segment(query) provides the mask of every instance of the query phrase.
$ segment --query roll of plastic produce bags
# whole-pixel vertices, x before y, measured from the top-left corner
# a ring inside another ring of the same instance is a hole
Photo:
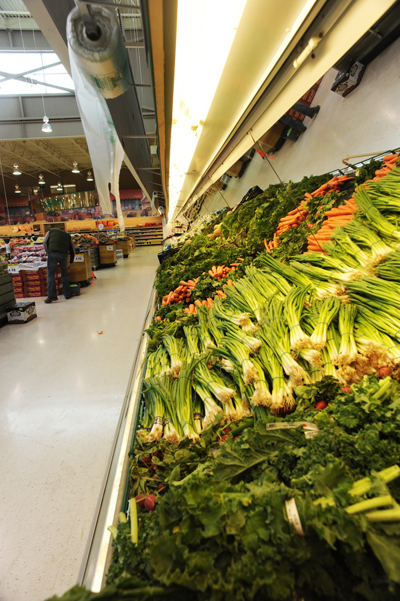
[[[120,203],[119,186],[119,175],[124,155],[124,151],[116,132],[110,112],[99,86],[95,84],[92,77],[87,73],[83,50],[77,51],[80,39],[75,36],[77,31],[86,40],[84,27],[77,27],[76,22],[81,17],[75,8],[69,15],[67,23],[67,32],[71,73],[75,86],[75,92],[78,106],[92,162],[100,204],[104,214],[112,214],[112,206],[109,193],[110,188],[115,197],[120,230],[124,231],[125,227]],[[115,17],[109,11],[105,11],[111,20]],[[99,67],[106,65],[106,61],[100,62]],[[98,11],[96,9],[96,21]]]

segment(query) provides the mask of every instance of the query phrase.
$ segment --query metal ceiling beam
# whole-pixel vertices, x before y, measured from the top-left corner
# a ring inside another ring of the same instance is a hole
[[[61,153],[51,144],[46,141],[42,140],[34,139],[29,139],[28,142],[34,145],[39,148],[48,155],[53,158],[54,158],[64,165],[69,169],[71,169],[73,161],[70,160]]]
[[[21,161],[28,163],[35,167],[39,171],[46,171],[58,177],[58,173],[56,173],[50,168],[45,164],[39,165],[37,161],[32,159],[35,159],[35,155],[27,149],[25,145],[7,141],[7,142],[0,141],[0,148],[14,156]]]
[[[74,95],[74,90],[48,83],[42,82],[38,80],[21,76],[16,76],[7,72],[0,71],[0,76],[6,77],[29,83],[31,83],[64,91],[71,95]]]
[[[20,77],[28,75],[28,74],[40,71],[43,71],[53,67],[61,64],[61,60],[57,62],[45,66],[41,66],[34,69],[17,74],[10,75],[0,80],[0,84],[10,80],[17,79]]]
[[[89,153],[85,139],[77,138],[70,138],[70,141],[80,150],[86,154],[89,158],[91,161],[90,153]]]

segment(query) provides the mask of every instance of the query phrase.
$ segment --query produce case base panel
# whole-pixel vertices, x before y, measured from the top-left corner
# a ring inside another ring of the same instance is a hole
[[[117,269],[99,271],[90,291],[82,289],[79,297],[46,305],[43,298],[35,298],[38,318],[22,327],[7,325],[1,329],[0,345],[1,363],[1,378],[0,413],[2,424],[0,443],[1,510],[0,515],[0,600],[5,601],[43,601],[55,594],[61,595],[76,583],[105,473],[136,351],[141,341],[141,333],[158,264],[157,249],[137,249],[130,261],[121,261]],[[21,481],[29,492],[29,511],[21,510]],[[24,519],[15,519],[16,512],[24,512]]]

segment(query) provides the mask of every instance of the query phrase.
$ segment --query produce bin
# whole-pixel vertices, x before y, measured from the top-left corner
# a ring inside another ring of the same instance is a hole
[[[99,247],[100,265],[111,265],[115,264],[117,260],[116,253],[116,245],[100,245]]]
[[[73,264],[72,262],[71,270],[69,274],[69,278],[70,282],[86,282],[92,280],[92,266],[90,254],[86,251],[87,252],[77,253],[75,256]]]

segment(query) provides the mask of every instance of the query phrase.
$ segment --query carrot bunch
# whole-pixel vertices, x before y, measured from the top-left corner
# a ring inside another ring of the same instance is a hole
[[[308,237],[308,251],[319,252],[323,252],[321,246],[332,239],[332,233],[336,227],[344,225],[353,219],[357,211],[357,207],[353,197],[340,206],[324,213],[328,219],[324,221],[320,230],[314,235]],[[387,175],[391,170],[395,168],[399,157],[397,154],[391,154],[383,158],[384,164],[382,168],[375,171],[375,176],[371,181],[378,181]],[[368,181],[361,185],[368,189]],[[346,179],[353,179],[347,177],[346,175]],[[345,181],[343,178],[341,181]]]
[[[339,207],[327,211],[323,214],[328,218],[323,223],[319,231],[308,238],[308,251],[319,252],[323,252],[321,246],[332,239],[332,233],[336,227],[344,225],[353,219],[357,211],[357,209],[354,198],[352,197]]]
[[[235,262],[237,263],[232,263],[231,262],[230,267],[224,266],[226,265],[218,266],[219,267],[214,266],[207,272],[210,276],[220,280],[221,279],[226,278],[231,271],[235,271],[240,264],[241,263]],[[239,261],[243,261],[245,259],[240,258],[236,259]]]
[[[163,297],[162,301],[162,305],[167,305],[190,301],[190,296],[191,292],[195,289],[198,278],[194,278],[194,279],[187,282],[183,281],[180,281],[180,285],[173,291],[172,291],[167,295]]]
[[[314,198],[315,197],[324,196],[329,193],[333,191],[340,192],[340,185],[349,180],[354,179],[355,178],[351,176],[343,175],[341,176],[335,176],[330,180],[321,186],[316,190],[310,194],[306,193],[305,196]]]
[[[184,309],[184,312],[188,314],[192,314],[197,315],[197,308],[195,307],[199,307],[204,306],[208,308],[212,308],[213,306],[213,299],[211,298],[207,298],[207,300],[199,301],[201,300],[196,300],[194,304],[192,304],[187,308]]]

